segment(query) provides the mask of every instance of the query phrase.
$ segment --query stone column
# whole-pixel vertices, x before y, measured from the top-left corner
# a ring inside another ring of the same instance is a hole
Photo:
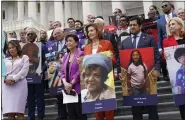
[[[30,17],[34,20],[37,21],[37,14],[36,13],[37,9],[36,5],[36,1],[34,1],[28,0],[28,17]]]
[[[185,9],[185,2],[183,1],[173,0],[173,3],[175,7],[175,12],[174,10],[175,14],[179,8]]]
[[[47,5],[46,7],[46,2],[42,1],[40,1],[40,23],[46,28],[48,28],[49,23],[48,22],[47,11],[47,7],[46,9]]]
[[[148,19],[148,15],[149,9],[150,6],[154,4],[153,3],[152,1],[143,0],[143,5],[144,11],[145,19]]]
[[[64,14],[63,5],[62,1],[58,2],[57,0],[54,0],[54,11],[55,21],[60,21],[62,26],[63,28],[64,26]]]
[[[18,8],[18,20],[23,20],[24,18],[24,1],[20,2],[17,2]]]
[[[111,0],[112,2],[112,14],[114,12],[116,8],[117,8],[121,9],[123,14],[127,12],[126,11],[124,7],[124,2],[121,0]]]
[[[66,1],[68,2],[64,2],[64,13],[65,17],[64,21],[65,19],[64,23],[65,23],[64,27],[67,28],[68,28],[68,26],[67,19],[72,17],[71,4],[73,2]]]
[[[86,2],[82,1],[83,15],[83,20],[84,24],[88,23],[87,19],[87,15],[90,14],[92,14],[91,8],[92,6],[91,7],[91,2]]]

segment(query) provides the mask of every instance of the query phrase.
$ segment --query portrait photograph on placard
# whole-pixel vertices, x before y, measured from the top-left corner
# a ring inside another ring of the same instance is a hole
[[[154,73],[154,52],[153,48],[138,48],[140,49],[121,50],[120,53],[121,74],[122,84],[123,103],[123,105],[130,106],[153,105],[157,104],[157,89],[156,84],[157,78]]]
[[[81,94],[82,108],[82,112],[85,113],[91,113],[109,110],[113,110],[116,109],[116,100],[115,89],[113,73],[112,61],[110,55],[111,57],[111,53],[108,51],[106,52],[98,53],[96,54],[88,55],[83,58],[83,60],[81,68],[81,81],[80,79],[81,87]]]
[[[47,73],[47,80],[50,82],[48,82],[50,90],[50,94],[52,95],[56,95],[58,91],[63,92],[61,91],[62,89],[62,81],[61,81],[59,76],[62,63],[62,59],[63,55],[61,52],[59,52],[53,51],[55,52],[48,53],[45,55],[48,66]]]
[[[30,84],[41,83],[41,43],[37,42],[35,43],[27,43],[27,44],[23,46],[22,51],[23,55],[27,55],[29,58],[29,69],[28,74],[26,78],[28,83]]]
[[[164,50],[164,54],[166,59],[168,71],[169,73],[170,81],[175,102],[176,105],[181,105],[185,104],[185,44],[181,44],[183,45],[179,45],[165,48]]]

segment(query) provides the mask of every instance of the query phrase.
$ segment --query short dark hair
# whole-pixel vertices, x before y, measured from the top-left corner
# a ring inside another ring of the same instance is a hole
[[[78,39],[77,35],[73,34],[68,34],[65,38],[66,43],[67,42],[69,37],[72,37],[75,41],[77,44],[76,48],[77,47],[78,49],[79,37]],[[70,51],[67,47],[67,53],[71,52]]]
[[[59,55],[61,54],[63,57],[64,53],[62,52],[58,52],[56,58],[56,60],[59,60]]]
[[[142,24],[142,20],[137,16],[131,18],[130,17],[129,22],[132,21],[136,20],[138,25],[141,26]]]
[[[22,50],[18,40],[12,40],[8,42],[8,46],[10,44],[14,46],[15,48],[16,46],[18,56],[21,57],[22,57]],[[12,56],[11,55],[9,51],[8,49],[8,56]]]
[[[166,3],[173,4],[169,1],[164,1],[166,0],[162,1],[162,3],[168,2]]]
[[[76,20],[75,23],[77,22],[81,24],[81,26],[83,26],[83,22],[79,20]]]
[[[72,21],[75,22],[74,18],[69,18],[68,17],[67,22],[70,20],[74,20]]]
[[[65,38],[66,43],[67,42],[69,37],[72,37],[75,41],[77,44],[79,41],[79,37],[78,39],[77,35],[73,34],[68,34]]]
[[[122,18],[126,18],[127,23],[128,21],[128,20],[127,16],[122,14],[120,17],[120,20]]]
[[[176,49],[176,51],[174,53],[174,58],[175,58],[177,62],[179,62],[178,58],[184,55],[185,55],[185,48],[180,48]]]
[[[103,16],[98,16],[95,18],[100,18],[104,20]]]
[[[118,8],[116,8],[119,12],[120,13],[122,14],[122,10]]]

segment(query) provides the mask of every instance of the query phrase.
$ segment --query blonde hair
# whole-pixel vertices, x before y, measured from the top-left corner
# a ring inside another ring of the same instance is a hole
[[[170,18],[169,23],[168,21],[166,28],[167,26],[167,35],[170,36],[172,35],[169,29],[170,23],[173,19],[175,22],[176,20],[177,24],[179,24],[181,28],[180,33],[180,37],[184,37],[185,29],[184,22],[181,18],[175,17],[171,19]]]

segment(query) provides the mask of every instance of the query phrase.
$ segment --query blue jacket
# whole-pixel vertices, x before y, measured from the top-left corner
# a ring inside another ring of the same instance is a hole
[[[157,23],[158,37],[158,46],[159,48],[163,48],[162,42],[167,36],[166,27],[167,21],[166,23],[165,15],[161,15],[160,18],[161,19],[158,19]],[[176,17],[176,15],[174,14],[171,15],[174,17]]]

